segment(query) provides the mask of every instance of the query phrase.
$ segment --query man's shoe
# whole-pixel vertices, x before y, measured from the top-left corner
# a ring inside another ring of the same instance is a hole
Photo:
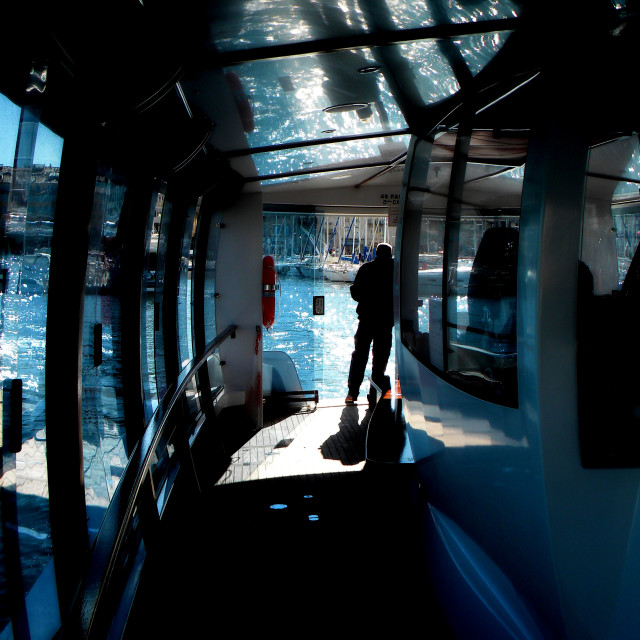
[[[356,399],[352,396],[351,395],[347,395],[347,396],[345,399],[345,405],[351,405],[355,404]]]

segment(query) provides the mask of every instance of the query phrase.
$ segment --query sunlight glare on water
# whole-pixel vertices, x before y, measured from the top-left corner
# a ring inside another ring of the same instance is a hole
[[[357,328],[356,304],[349,294],[349,283],[320,281],[298,276],[285,275],[280,277],[280,291],[276,301],[276,322],[270,331],[265,331],[263,347],[265,351],[283,351],[291,357],[297,369],[303,390],[319,390],[320,399],[343,398],[347,392],[347,382],[350,359],[353,348],[353,336]],[[312,310],[313,295],[325,295],[325,316],[314,316]],[[368,377],[371,371],[369,360],[360,394],[362,398],[368,391]],[[393,379],[395,375],[393,349],[386,373]]]

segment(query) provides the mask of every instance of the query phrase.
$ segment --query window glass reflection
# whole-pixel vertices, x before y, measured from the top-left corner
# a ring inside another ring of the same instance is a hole
[[[127,462],[122,396],[121,309],[118,289],[121,261],[118,227],[127,192],[123,179],[104,168],[96,178],[90,229],[84,304],[82,371],[82,415],[85,491],[89,531],[92,536],[96,535],[105,512],[114,493]]]
[[[247,136],[251,147],[313,139],[322,139],[325,131],[333,131],[338,136],[406,128],[406,123],[382,73],[367,74],[359,73],[359,69],[377,64],[368,48],[311,56],[253,62],[234,67],[234,72],[238,77],[253,108],[255,127]]]
[[[185,218],[181,244],[178,280],[177,321],[178,356],[181,370],[189,365],[194,358],[192,317],[193,305],[192,295],[193,289],[193,267],[194,251],[199,210],[199,204],[189,207]],[[192,416],[196,416],[200,410],[200,400],[195,377],[185,392],[186,405]]]
[[[180,370],[189,364],[193,358],[192,307],[192,272],[196,225],[198,217],[196,206],[190,206],[184,224],[184,229],[182,238],[178,280],[177,321],[178,354],[180,365]]]
[[[469,154],[469,161],[465,165],[463,183],[449,196],[455,200],[449,206],[447,225],[447,282],[446,301],[447,341],[445,357],[447,377],[471,394],[508,406],[517,406],[516,292],[520,210],[524,172],[524,166],[510,168],[499,165],[476,163],[475,158],[491,157],[512,160],[514,147],[526,151],[526,135],[519,133],[472,131],[466,144],[461,145],[461,154]]]
[[[253,156],[259,175],[275,175],[292,171],[303,171],[345,163],[380,163],[389,162],[397,158],[407,150],[409,136],[390,136],[392,137],[379,138],[305,147],[297,149],[281,150],[266,153],[258,153]]]
[[[45,380],[46,329],[51,241],[63,141],[39,122],[39,111],[35,108],[20,108],[0,94],[0,371],[3,381],[0,439],[2,445],[0,554],[19,562],[0,562],[0,591],[5,595],[10,587],[14,589],[12,599],[18,603],[25,596],[26,620],[16,634],[28,632],[31,622],[36,621],[38,630],[52,638],[59,625],[50,533],[48,481],[46,457]],[[0,600],[0,636],[12,638],[7,597]],[[12,411],[12,407],[21,417],[21,435],[15,438]],[[43,610],[49,611],[52,615],[43,615]]]
[[[211,17],[210,26],[212,40],[220,50],[225,51],[260,46],[266,46],[307,41],[320,38],[337,37],[362,32],[368,25],[359,3],[330,0],[322,3],[310,2],[296,2],[284,4],[280,1],[264,0],[247,0],[243,2],[218,3]]]
[[[216,284],[216,271],[218,250],[220,238],[222,219],[222,212],[216,212],[212,217],[209,232],[209,238],[207,244],[207,253],[205,267],[204,298],[205,296],[204,315],[205,343],[208,344],[217,336],[217,330],[215,314]]]
[[[447,59],[443,56],[438,42],[430,40],[402,44],[398,46],[402,56],[409,64],[414,81],[424,104],[435,103],[452,95],[458,91],[460,86]]]
[[[204,323],[205,343],[209,344],[217,335],[216,314],[216,267],[222,220],[222,212],[218,211],[211,216],[207,246],[207,250],[204,274]],[[212,391],[222,388],[223,384],[222,368],[220,361],[219,353],[216,353],[206,361],[208,365],[209,383]]]
[[[334,171],[313,173],[280,177],[268,178],[260,181],[263,187],[272,187],[274,191],[277,191],[277,186],[281,184],[296,183],[321,178],[331,180],[336,187],[344,186],[343,180],[349,180],[348,184],[356,183],[367,180],[379,169],[363,168],[357,169],[341,170],[337,169]],[[401,165],[391,170],[402,172],[404,167]]]
[[[162,204],[161,215],[159,215],[158,230],[155,247],[156,259],[156,277],[154,293],[154,350],[153,348],[155,378],[158,401],[162,400],[168,388],[167,373],[165,363],[163,320],[163,301],[165,289],[167,246],[173,208],[172,203],[165,198]]]
[[[473,76],[477,75],[491,60],[502,47],[510,34],[510,32],[497,32],[493,33],[478,34],[455,40],[455,44],[462,56],[469,70]]]
[[[425,364],[438,371],[451,383],[480,398],[509,406],[517,406],[516,343],[516,293],[519,220],[527,137],[525,132],[474,131],[469,133],[453,131],[440,136],[433,142],[423,141],[416,143],[405,206],[403,225],[402,266],[401,330],[403,343]],[[496,164],[479,163],[476,159],[493,158]],[[518,166],[508,166],[515,161]]]
[[[591,150],[587,186],[587,197],[583,224],[582,261],[589,268],[593,281],[593,290],[596,295],[607,295],[622,288],[640,239],[638,221],[638,183],[640,179],[640,149],[637,136],[624,136],[606,144],[600,145]]]
[[[640,143],[637,135],[624,135],[594,146],[590,151],[583,216],[581,256],[578,266],[577,361],[579,416],[582,464],[588,467],[639,466],[638,435],[640,431],[640,412],[637,400],[637,362],[640,355],[636,341],[629,339],[634,333],[638,323],[640,305],[640,255],[637,251],[640,240],[640,198],[637,191],[640,178]]]
[[[415,146],[409,183],[406,193],[403,227],[402,256],[401,330],[403,342],[422,362],[443,371],[442,350],[442,322],[443,256],[445,237],[446,201],[450,172],[450,164],[434,162],[434,148],[430,141],[418,141]]]
[[[519,13],[521,2],[510,0],[481,0],[477,2],[469,3],[450,2],[446,4],[446,13],[449,20],[453,23],[463,23],[516,17]],[[444,4],[436,0],[428,0],[428,4],[432,7],[441,6]]]
[[[483,0],[471,3],[449,2],[445,3],[438,0],[428,0],[421,2],[407,2],[403,0],[385,0],[378,2],[358,2],[339,0],[326,0],[321,3],[303,2],[283,3],[276,0],[233,0],[216,3],[209,16],[209,28],[212,41],[219,50],[224,51],[308,41],[313,39],[343,36],[365,32],[374,28],[395,29],[399,30],[450,24],[460,24],[515,17],[519,14],[520,2],[497,0]]]
[[[143,274],[141,308],[141,357],[145,420],[148,424],[158,404],[158,396],[155,372],[155,338],[156,324],[159,320],[156,310],[155,296],[156,292],[157,262],[158,240],[164,199],[164,195],[159,191],[155,191],[152,196],[148,217],[145,262]]]

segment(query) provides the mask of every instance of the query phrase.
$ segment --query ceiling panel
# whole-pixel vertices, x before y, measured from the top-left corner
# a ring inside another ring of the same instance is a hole
[[[235,66],[226,73],[235,74],[252,109],[254,128],[247,135],[249,147],[257,147],[326,138],[332,135],[345,136],[406,129],[406,121],[382,73],[376,72],[365,73],[359,70],[370,68],[377,63],[368,49],[362,49],[307,56],[251,62]]]
[[[508,27],[519,14],[519,3],[509,0],[302,0],[287,2],[280,0],[217,0],[201,18],[208,35],[209,65],[221,64],[243,123],[247,143],[221,147],[231,156],[252,151],[257,175],[263,177],[301,173],[319,169],[389,162],[399,154],[388,154],[395,144],[406,148],[408,142],[398,135],[433,127],[426,110],[453,97],[491,61],[509,38]],[[354,142],[343,142],[344,138],[368,138]],[[216,92],[203,92],[214,100],[218,100]],[[334,143],[303,146],[336,139]],[[388,139],[370,139],[379,134]]]
[[[389,163],[406,153],[409,142],[409,135],[403,135],[344,142],[291,149],[282,149],[253,155],[259,176],[266,176],[294,172],[309,172],[319,169],[330,167],[340,170],[346,165],[351,166],[355,164],[382,164]]]
[[[469,0],[465,1],[439,0],[301,0],[290,2],[279,0],[219,0],[211,5],[208,15],[210,44],[220,51],[225,52],[260,47],[306,42],[321,39],[346,37],[378,30],[405,30],[419,28],[482,22],[492,20],[517,17],[520,3],[510,0]]]

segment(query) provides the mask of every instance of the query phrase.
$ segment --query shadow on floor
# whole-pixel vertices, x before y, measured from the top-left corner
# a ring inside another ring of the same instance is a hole
[[[352,466],[364,461],[366,453],[366,438],[367,428],[372,412],[368,409],[362,419],[358,424],[359,414],[356,406],[346,406],[342,411],[339,424],[339,431],[327,439],[321,446],[321,451],[324,458],[339,460],[346,466]]]
[[[145,576],[128,637],[169,638],[212,638],[222,632],[238,634],[242,637],[269,632],[280,638],[294,638],[392,633],[396,636],[417,633],[426,638],[452,639],[420,570],[420,547],[412,501],[413,471],[412,465],[366,465],[362,472],[283,478],[218,486],[174,515],[165,535],[165,551],[157,553]]]

